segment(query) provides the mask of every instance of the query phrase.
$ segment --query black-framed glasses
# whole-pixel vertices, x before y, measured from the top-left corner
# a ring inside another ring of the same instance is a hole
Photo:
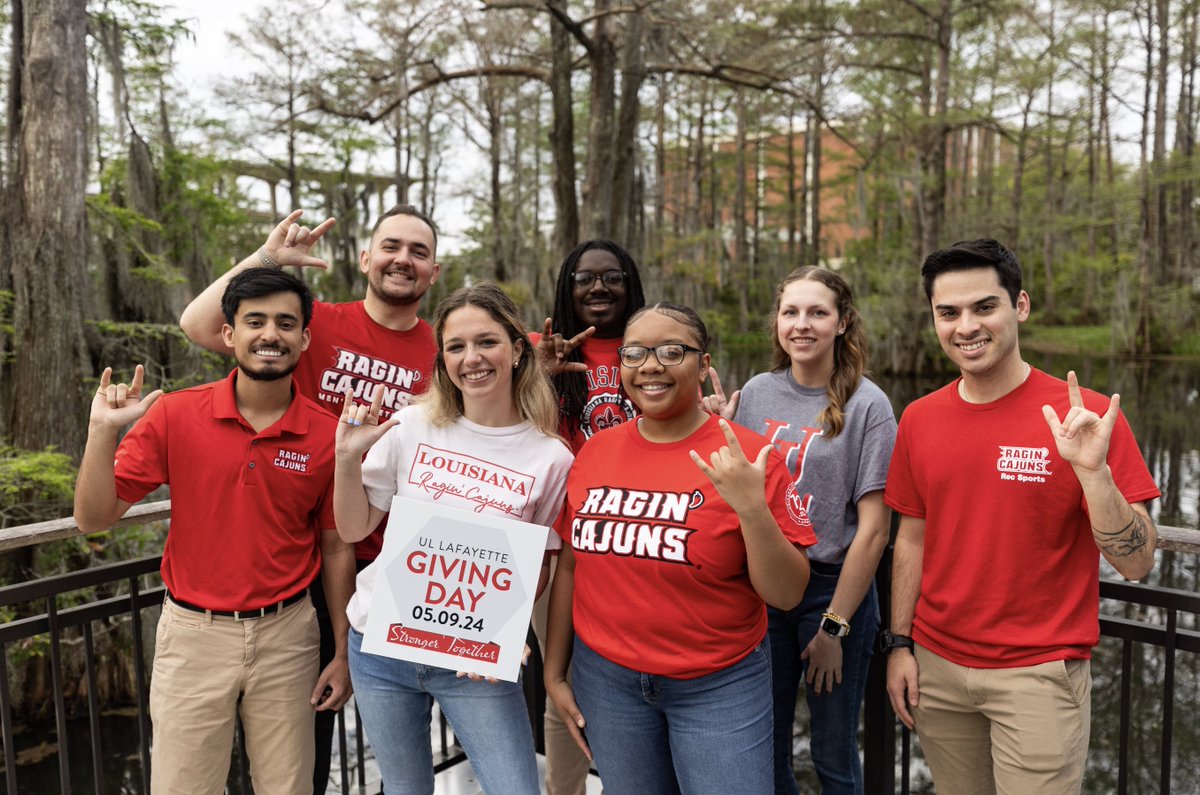
[[[571,276],[573,283],[579,287],[591,287],[598,277],[605,287],[614,288],[622,286],[628,277],[625,272],[612,270],[601,273],[590,271],[575,271]]]
[[[652,347],[636,345],[619,347],[617,351],[622,365],[629,367],[636,367],[642,365],[647,359],[652,351],[659,364],[665,367],[676,366],[682,363],[687,353],[694,352],[704,354],[704,350],[683,344],[675,343],[668,343]]]

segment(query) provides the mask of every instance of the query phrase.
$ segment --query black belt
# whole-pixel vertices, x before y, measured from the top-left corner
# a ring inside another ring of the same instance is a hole
[[[171,602],[180,607],[192,611],[224,617],[231,617],[239,621],[262,618],[276,613],[287,607],[300,601],[308,596],[308,588],[305,588],[295,594],[280,601],[258,609],[227,611],[210,610],[181,600],[168,592],[166,596]]]

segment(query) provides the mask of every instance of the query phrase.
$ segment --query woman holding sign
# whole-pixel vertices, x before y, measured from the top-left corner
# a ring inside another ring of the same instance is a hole
[[[606,793],[770,792],[772,788],[772,702],[765,602],[788,610],[801,600],[810,573],[804,548],[817,542],[784,463],[765,438],[703,411],[696,397],[709,369],[708,331],[693,309],[659,302],[632,316],[619,351],[622,385],[643,414],[639,419],[596,434],[581,450],[568,482],[567,506],[557,528],[565,541],[551,596],[546,688],[583,749],[593,753]],[[570,663],[574,685],[566,681]]]
[[[366,535],[376,526],[396,495],[543,525],[552,524],[560,508],[571,454],[557,434],[557,403],[511,300],[495,285],[483,284],[455,291],[436,308],[434,328],[438,350],[429,391],[416,403],[399,411],[388,421],[379,425],[380,390],[370,407],[355,405],[348,394],[337,432],[334,508],[340,535],[350,542]],[[373,564],[358,575],[357,590],[347,610],[350,621],[350,667],[359,710],[378,759],[387,793],[432,793],[434,785],[429,728],[432,704],[435,698],[467,754],[485,793],[538,793],[539,786],[530,724],[520,684],[497,682],[364,652],[362,645],[380,564]],[[466,604],[460,620],[475,622]],[[557,537],[551,534],[546,547],[557,547]]]

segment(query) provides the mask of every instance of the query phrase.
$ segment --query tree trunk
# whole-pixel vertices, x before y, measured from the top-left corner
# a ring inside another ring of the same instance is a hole
[[[1044,214],[1045,225],[1043,235],[1043,288],[1042,305],[1046,319],[1052,321],[1056,312],[1053,276],[1053,264],[1055,245],[1054,237],[1056,225],[1055,217],[1057,212],[1054,147],[1054,126],[1055,50],[1055,3],[1051,2],[1049,12],[1048,36],[1049,79],[1046,87],[1047,99],[1045,134],[1045,162],[1046,196]]]
[[[86,3],[82,0],[17,0],[13,5],[14,30],[10,98],[13,125],[9,126],[11,165],[4,203],[4,287],[13,291],[12,335],[6,342],[4,430],[17,447],[36,450],[52,444],[76,458],[82,453],[87,418],[81,385],[89,370],[82,321],[88,289],[86,268],[87,96]]]
[[[503,215],[501,174],[503,123],[499,89],[490,78],[485,78],[481,91],[483,103],[486,112],[490,168],[490,197],[489,201],[491,230],[491,254],[493,262],[493,278],[499,282],[507,281],[508,276],[503,247]]]
[[[1137,253],[1137,271],[1136,324],[1134,334],[1130,341],[1132,353],[1150,353],[1150,314],[1149,288],[1152,259],[1151,247],[1155,236],[1155,224],[1151,177],[1151,165],[1148,145],[1151,135],[1151,96],[1154,74],[1153,22],[1155,13],[1155,0],[1148,0],[1146,10],[1148,23],[1145,41],[1145,61],[1140,164],[1141,185],[1140,218],[1141,233]]]
[[[640,259],[639,254],[632,242],[638,215],[638,206],[634,199],[637,162],[637,131],[640,107],[639,92],[645,77],[645,66],[643,50],[644,17],[639,10],[627,16],[627,28],[623,44],[620,97],[614,147],[615,153],[611,216],[613,237]]]
[[[789,268],[797,262],[797,175],[795,151],[796,136],[795,131],[795,106],[796,102],[793,98],[789,111],[786,139],[786,190],[787,202],[786,206],[787,222],[787,264]]]
[[[592,35],[591,61],[590,122],[588,138],[588,160],[583,194],[585,233],[588,237],[611,238],[613,229],[612,214],[614,170],[614,130],[616,49],[610,14],[611,0],[595,0],[596,18]]]
[[[1183,20],[1183,42],[1181,56],[1181,75],[1179,101],[1177,112],[1176,148],[1180,156],[1181,166],[1178,202],[1179,221],[1176,258],[1170,280],[1176,285],[1186,284],[1195,267],[1193,254],[1195,187],[1192,165],[1195,154],[1195,89],[1197,50],[1197,19],[1200,10],[1194,3],[1188,10]]]
[[[556,209],[553,236],[553,258],[562,259],[579,241],[580,218],[576,192],[576,170],[571,82],[571,35],[558,17],[550,14],[551,42],[551,76],[550,83],[553,121],[549,131],[549,138],[552,152],[553,192]],[[548,4],[559,9],[565,14],[566,0],[549,0]]]
[[[1169,124],[1167,107],[1168,69],[1170,61],[1170,52],[1168,39],[1170,23],[1169,10],[1169,0],[1156,0],[1157,18],[1159,34],[1159,48],[1157,66],[1153,155],[1154,197],[1152,252],[1150,276],[1154,284],[1160,284],[1165,281],[1170,253],[1167,210],[1168,198],[1166,143],[1166,130]]]
[[[953,20],[951,12],[951,0],[940,0],[938,17],[935,27],[937,50],[936,80],[933,84],[933,115],[927,128],[926,143],[921,156],[923,179],[923,218],[921,242],[924,254],[941,247],[945,214],[946,184],[947,179],[946,154],[948,121],[947,116],[950,87],[950,68],[953,33]]]

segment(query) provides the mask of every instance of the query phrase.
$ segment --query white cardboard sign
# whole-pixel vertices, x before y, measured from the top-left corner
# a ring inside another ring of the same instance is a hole
[[[549,528],[496,516],[396,496],[393,501],[382,550],[376,563],[379,571],[362,646],[369,653],[516,682],[519,676],[525,643]]]

